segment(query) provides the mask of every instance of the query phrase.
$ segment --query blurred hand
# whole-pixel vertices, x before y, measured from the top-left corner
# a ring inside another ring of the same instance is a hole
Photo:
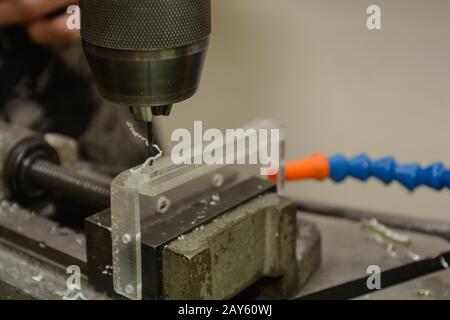
[[[71,42],[79,38],[79,30],[69,30],[66,25],[68,16],[65,9],[72,4],[77,4],[78,0],[0,0],[0,27],[21,24],[25,26],[32,41],[38,44],[43,45],[62,44]],[[63,10],[62,14],[49,18],[46,17],[53,13]]]

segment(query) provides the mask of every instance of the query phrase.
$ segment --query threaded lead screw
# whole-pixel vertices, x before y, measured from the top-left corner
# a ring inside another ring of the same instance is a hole
[[[33,184],[42,187],[55,191],[61,194],[65,197],[77,202],[100,209],[108,208],[110,205],[110,186],[107,184],[95,181],[92,180],[69,171],[48,161],[39,159],[32,162],[27,169],[27,175]]]

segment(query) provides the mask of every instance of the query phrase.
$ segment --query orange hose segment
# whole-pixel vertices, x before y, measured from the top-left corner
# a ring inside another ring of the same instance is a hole
[[[310,157],[305,159],[289,162],[285,165],[285,171],[286,181],[304,180],[309,179],[323,180],[329,177],[330,171],[330,166],[327,158],[321,153],[316,153]],[[272,180],[276,180],[276,176],[270,176],[269,179]]]

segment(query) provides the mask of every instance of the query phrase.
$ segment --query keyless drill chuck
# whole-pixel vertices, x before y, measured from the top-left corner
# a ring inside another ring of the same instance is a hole
[[[101,94],[107,100],[128,106],[138,120],[151,121],[152,115],[168,115],[173,104],[188,99],[197,91],[211,31],[211,0],[80,0],[82,28],[81,32],[85,53]]]

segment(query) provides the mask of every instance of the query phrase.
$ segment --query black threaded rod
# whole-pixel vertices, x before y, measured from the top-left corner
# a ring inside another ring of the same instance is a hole
[[[40,160],[38,159],[31,163],[27,169],[27,175],[33,184],[42,187],[61,193],[63,196],[75,201],[79,202],[88,206],[93,206],[99,209],[109,208],[110,204],[110,186],[106,184],[91,180],[71,172],[68,170],[45,160]]]

